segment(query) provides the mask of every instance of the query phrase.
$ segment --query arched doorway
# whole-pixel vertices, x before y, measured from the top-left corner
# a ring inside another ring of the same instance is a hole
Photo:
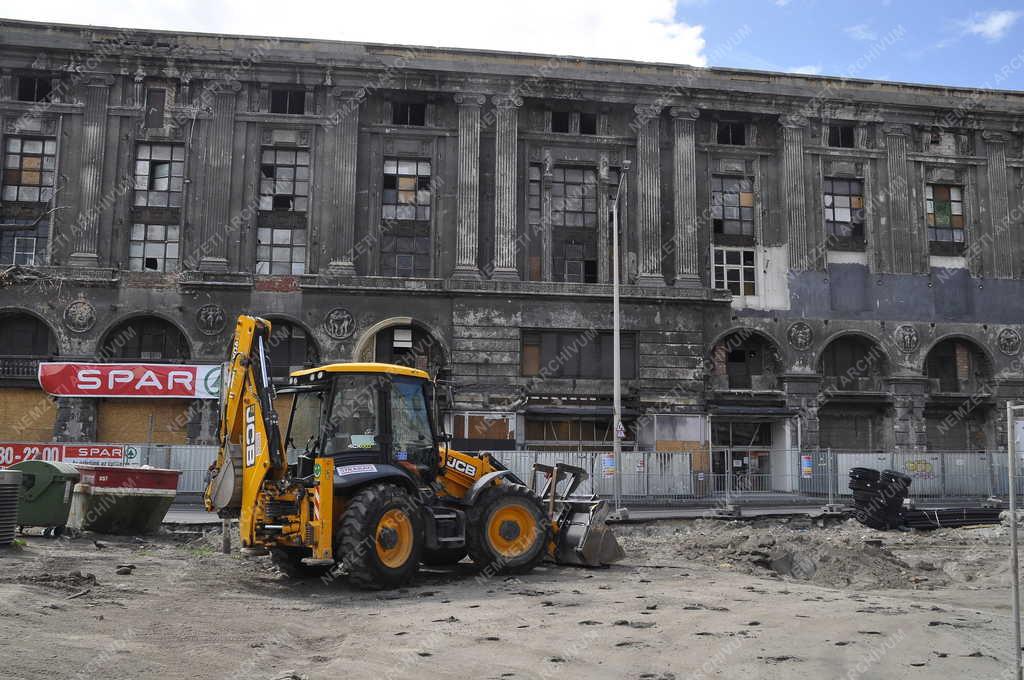
[[[272,327],[270,338],[268,342],[271,365],[271,374],[275,383],[283,384],[287,382],[290,374],[295,371],[316,366],[320,363],[319,351],[314,341],[302,326],[289,320],[269,317]]]
[[[0,410],[0,423],[4,424],[2,437],[5,441],[20,442],[47,442],[52,439],[56,417],[56,402],[38,389],[37,374],[39,363],[56,357],[59,353],[56,337],[47,324],[33,315],[22,312],[10,312],[0,315]]]
[[[891,402],[884,380],[889,370],[888,357],[881,345],[873,338],[856,334],[845,334],[831,340],[822,351],[818,366],[822,379],[822,393],[825,397],[818,411],[819,447],[828,449],[862,451],[878,451],[889,445],[892,438],[886,425],[890,416]]]
[[[991,438],[989,430],[994,403],[991,396],[992,363],[984,350],[972,340],[959,337],[941,339],[927,353],[924,364],[924,373],[928,380],[928,400],[925,407],[925,425],[927,446],[930,450],[973,451],[986,449]]]
[[[96,442],[117,444],[186,444],[189,440],[189,426],[198,420],[199,410],[196,400],[159,398],[102,398],[96,405]],[[135,363],[170,364],[190,362],[192,354],[187,337],[178,326],[162,318],[152,315],[140,315],[125,320],[110,328],[104,336],[97,352],[97,359],[110,363],[130,362]]]
[[[448,371],[448,351],[441,337],[428,326],[409,317],[396,317],[375,324],[363,334],[356,346],[354,356],[355,361],[389,363],[403,365],[426,371],[434,378]]]
[[[777,347],[771,340],[759,333],[743,328],[726,335],[713,346],[711,354],[711,379],[713,389],[726,390],[777,390],[777,377],[781,370],[781,363]]]

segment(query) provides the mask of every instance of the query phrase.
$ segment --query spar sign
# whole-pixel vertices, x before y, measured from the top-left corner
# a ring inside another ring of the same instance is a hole
[[[84,397],[119,397],[219,399],[220,395],[221,365],[189,365],[132,363],[110,364],[67,362],[40,362],[38,376],[42,390],[53,396]]]
[[[36,443],[0,443],[0,469],[27,460],[42,460],[54,462],[62,461],[73,465],[78,464],[120,466],[138,456],[136,447],[117,444],[78,444]]]

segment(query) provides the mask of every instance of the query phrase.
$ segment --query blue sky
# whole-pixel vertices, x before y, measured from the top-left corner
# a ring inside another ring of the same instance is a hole
[[[702,26],[708,65],[783,71],[798,70],[813,73],[971,87],[990,86],[1005,89],[1024,88],[1024,32],[1024,4],[1010,1],[988,5],[940,0],[925,2],[818,0],[704,2],[700,0],[685,0],[677,4],[677,19]],[[742,38],[742,25],[750,26],[749,34]],[[1011,72],[999,77],[1005,64]]]
[[[50,0],[36,3],[10,3],[0,11],[4,17],[67,23],[94,23],[130,27],[475,48],[773,70],[962,86],[1024,89],[1024,35],[1024,1],[993,0],[994,4],[928,0],[519,0],[484,4],[475,0],[391,0],[382,3],[357,0],[289,0],[283,12],[279,0]]]

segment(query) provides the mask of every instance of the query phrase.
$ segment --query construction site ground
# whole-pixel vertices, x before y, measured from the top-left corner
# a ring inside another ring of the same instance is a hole
[[[773,517],[753,520],[689,519],[615,525],[627,559],[607,569],[586,569],[548,565],[518,577],[488,576],[465,562],[453,568],[424,570],[411,586],[395,591],[369,592],[352,589],[343,577],[331,583],[286,578],[264,557],[252,558],[220,553],[220,529],[177,529],[146,537],[86,535],[72,540],[28,536],[0,552],[0,617],[6,630],[3,678],[58,678],[321,679],[332,678],[592,678],[662,680],[692,678],[860,678],[1013,677],[1007,528],[1002,526],[920,532],[875,532],[849,520]]]

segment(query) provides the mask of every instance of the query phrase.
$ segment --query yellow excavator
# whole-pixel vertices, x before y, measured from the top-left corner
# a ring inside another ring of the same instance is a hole
[[[472,455],[451,449],[435,418],[437,386],[424,371],[400,365],[377,363],[339,363],[293,372],[286,390],[293,395],[286,433],[282,433],[274,403],[278,395],[272,382],[269,355],[272,325],[268,320],[239,316],[222,380],[218,457],[210,467],[204,499],[206,509],[225,518],[238,518],[242,548],[248,554],[268,554],[289,575],[347,574],[353,585],[369,588],[391,588],[410,582],[421,565],[455,564],[468,555],[486,575],[527,572],[546,557],[565,564],[600,566],[622,559],[623,552],[605,521],[610,510],[602,499],[576,493],[588,473],[573,465],[535,466],[532,483],[540,476],[547,481],[539,493],[489,454]]]

